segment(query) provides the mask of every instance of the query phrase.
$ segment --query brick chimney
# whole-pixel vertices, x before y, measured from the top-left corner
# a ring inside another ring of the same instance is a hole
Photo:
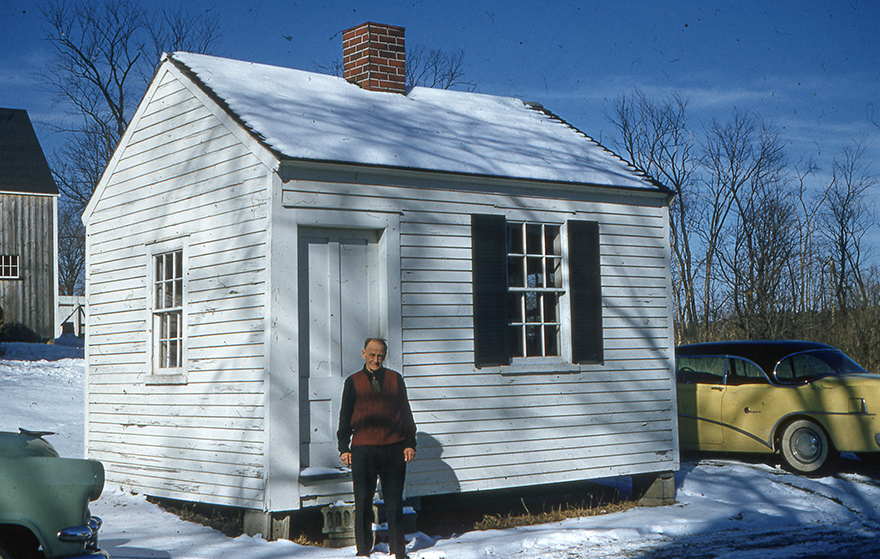
[[[369,91],[384,91],[405,94],[405,49],[404,28],[395,26],[367,22],[343,31],[343,78]]]

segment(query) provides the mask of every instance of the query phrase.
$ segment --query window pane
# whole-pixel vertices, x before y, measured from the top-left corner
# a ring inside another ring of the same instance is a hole
[[[520,293],[510,293],[508,297],[508,318],[511,323],[523,323],[523,302],[524,294]]]
[[[523,231],[522,224],[510,224],[507,229],[507,234],[508,254],[524,254],[523,241]]]
[[[512,357],[524,357],[523,346],[523,333],[524,331],[522,326],[510,326],[509,331],[509,344]]]
[[[552,255],[561,255],[561,245],[560,226],[549,226],[549,225],[545,227],[545,254]]]
[[[183,261],[181,252],[173,252],[174,260],[174,278],[183,278]]]
[[[544,268],[543,259],[539,257],[529,257],[527,260],[527,281],[528,279],[527,287],[544,287],[543,280],[544,282]]]
[[[508,258],[508,287],[525,287],[524,261],[522,257],[517,257],[513,256]]]
[[[547,323],[554,323],[558,322],[557,315],[557,295],[552,293],[547,293],[543,295],[543,320]]]
[[[542,239],[542,229],[541,225],[533,224],[526,224],[526,250],[527,254],[532,254],[539,255],[544,254]]]
[[[544,350],[544,356],[554,356],[558,355],[557,345],[558,335],[558,326],[553,325],[549,325],[544,328],[545,335],[544,340],[545,345]]]
[[[524,293],[525,299],[526,322],[530,323],[539,322],[541,321],[540,299],[540,294],[530,291]]]
[[[562,277],[561,270],[562,260],[559,258],[547,258],[547,264],[548,268],[547,273],[547,287],[558,288],[562,288]]]
[[[722,385],[725,362],[725,358],[712,356],[708,357],[691,357],[679,357],[677,360],[677,376],[678,382],[685,383],[712,384]]]
[[[164,257],[163,264],[165,274],[164,279],[169,280],[174,278],[174,253],[170,253],[162,256]]]
[[[526,346],[526,357],[538,356],[542,356],[542,327],[538,326],[526,326],[526,338],[525,342]]]
[[[174,288],[173,307],[182,307],[183,283],[183,279],[176,279],[174,282]]]

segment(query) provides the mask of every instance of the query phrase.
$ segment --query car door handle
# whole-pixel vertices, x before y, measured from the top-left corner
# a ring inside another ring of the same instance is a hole
[[[761,413],[760,410],[752,410],[748,407],[745,407],[743,411],[744,411],[745,414],[756,413]]]

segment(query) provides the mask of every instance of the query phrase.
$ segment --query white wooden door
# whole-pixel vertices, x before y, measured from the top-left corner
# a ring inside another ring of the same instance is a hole
[[[300,228],[299,238],[300,362],[300,389],[301,467],[339,467],[336,434],[343,382],[346,377],[363,366],[361,351],[365,337],[379,335],[379,276],[377,272],[378,234],[373,231],[333,229]]]

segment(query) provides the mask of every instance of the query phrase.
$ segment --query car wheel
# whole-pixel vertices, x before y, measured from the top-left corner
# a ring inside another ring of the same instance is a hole
[[[21,559],[21,555],[15,552],[13,552],[12,548],[8,547],[4,542],[0,541],[0,559]]]
[[[790,469],[798,473],[815,473],[827,464],[831,449],[828,439],[823,429],[811,420],[801,419],[792,422],[785,427],[780,440],[780,451],[785,465]]]

